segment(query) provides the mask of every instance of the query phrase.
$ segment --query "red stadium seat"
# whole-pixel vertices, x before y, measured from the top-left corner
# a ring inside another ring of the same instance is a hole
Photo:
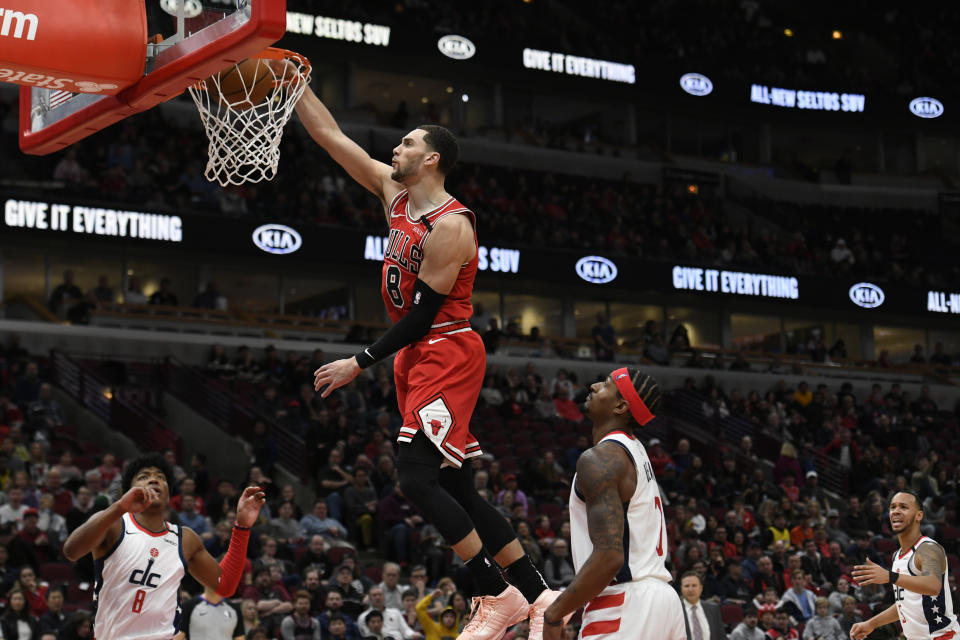
[[[376,584],[380,582],[382,577],[382,571],[381,566],[377,565],[369,565],[364,570],[364,575]]]
[[[93,595],[93,585],[88,582],[86,590],[82,588],[81,584],[70,583],[67,588],[67,602],[75,606],[88,606],[92,603]]]
[[[899,545],[891,539],[882,538],[875,541],[875,545],[878,552],[886,554],[891,554],[895,552],[899,549]]]
[[[725,625],[731,628],[741,622],[743,618],[743,609],[738,605],[722,605],[721,610],[722,619]]]
[[[867,620],[873,616],[873,612],[869,605],[863,603],[859,603],[855,606],[865,620]]]
[[[38,568],[38,573],[39,577],[52,584],[58,584],[72,581],[75,577],[73,565],[68,563],[52,562],[41,563]]]
[[[331,565],[335,567],[341,563],[343,558],[348,555],[352,556],[356,559],[356,551],[346,547],[333,547],[327,551],[327,557]]]

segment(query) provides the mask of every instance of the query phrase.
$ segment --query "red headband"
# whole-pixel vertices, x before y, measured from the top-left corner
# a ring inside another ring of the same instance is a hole
[[[621,395],[627,402],[631,413],[635,420],[642,426],[649,422],[654,416],[639,396],[638,392],[634,387],[627,368],[623,367],[612,372],[611,377],[618,389]]]

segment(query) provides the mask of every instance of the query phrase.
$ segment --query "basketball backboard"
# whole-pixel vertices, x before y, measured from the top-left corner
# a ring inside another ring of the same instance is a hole
[[[45,35],[71,44],[73,67],[82,69],[88,60],[95,66],[102,65],[104,51],[131,58],[139,70],[132,79],[120,82],[91,81],[62,83],[57,87],[26,85],[22,82],[34,76],[20,74],[20,147],[25,154],[42,155],[60,150],[126,117],[149,109],[182,93],[190,86],[269,47],[283,36],[286,26],[286,0],[85,0],[84,5],[92,16],[104,11],[109,15],[120,10],[145,12],[147,36],[141,47],[130,47],[130,30],[124,25],[122,47],[120,25],[91,41],[84,27],[63,20],[62,0],[38,0],[33,11],[38,25],[37,45]],[[69,66],[61,56],[50,56],[49,77]],[[23,47],[22,59],[29,59],[26,48],[32,44],[24,39],[13,44]],[[19,81],[16,76],[0,80]]]

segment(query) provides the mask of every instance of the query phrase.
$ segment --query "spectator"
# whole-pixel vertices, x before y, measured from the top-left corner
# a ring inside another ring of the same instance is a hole
[[[313,513],[302,516],[299,525],[299,538],[308,539],[315,535],[320,535],[327,546],[353,548],[353,545],[346,540],[347,532],[346,528],[338,521],[329,516],[327,504],[324,500],[318,500],[314,502]]]
[[[311,598],[309,593],[305,591],[298,591],[294,597],[294,609],[290,614],[284,617],[281,623],[281,640],[320,640],[321,634],[320,625],[318,621],[310,615]]]
[[[863,622],[863,618],[857,607],[856,599],[852,595],[848,595],[843,598],[842,605],[842,612],[838,619],[844,638],[850,637],[850,630],[856,623]]]
[[[664,448],[661,442],[658,438],[652,438],[649,442],[647,450],[655,475],[659,476],[663,473],[664,467],[668,464],[676,464]]]
[[[92,289],[91,292],[96,301],[99,306],[107,305],[108,306],[113,304],[116,299],[116,295],[112,287],[109,287],[108,276],[104,275],[100,275],[98,278],[97,286]]]
[[[65,517],[66,525],[68,533],[70,533],[82,524],[94,513],[101,510],[94,506],[93,496],[89,488],[85,486],[78,487],[76,500],[74,505],[67,513]],[[2,519],[2,507],[0,507],[0,519]]]
[[[501,338],[503,334],[499,328],[498,321],[496,318],[490,318],[487,330],[483,333],[482,338],[485,347],[486,353],[491,354],[496,353]]]
[[[0,620],[0,628],[3,638],[16,639],[28,638],[32,640],[39,640],[39,622],[29,611],[25,594],[20,588],[14,588],[7,596],[7,606]]]
[[[63,275],[63,282],[55,287],[49,302],[49,308],[55,313],[62,317],[66,316],[68,310],[78,303],[81,302],[84,296],[79,287],[74,283],[74,274],[72,270],[66,270]]]
[[[352,486],[356,486],[354,478],[349,472],[341,467],[343,460],[343,450],[338,447],[332,449],[329,453],[327,464],[317,472],[317,498],[326,500],[331,517],[337,520],[345,521],[351,527],[355,525],[355,520],[362,513],[354,513],[348,508],[344,511],[344,501]],[[362,483],[357,491],[361,492],[368,487]]]
[[[31,565],[22,565],[18,573],[18,578],[15,584],[14,588],[22,591],[27,601],[27,607],[31,614],[35,616],[41,615],[47,611],[47,602],[46,595],[49,589],[47,585],[38,582],[35,571]]]
[[[212,540],[213,536],[213,527],[209,518],[200,513],[196,509],[196,496],[188,494],[182,496],[181,502],[182,506],[182,510],[177,513],[180,523],[188,527],[198,534],[204,542]]]
[[[844,268],[851,266],[856,262],[852,251],[848,248],[844,239],[839,237],[830,253],[830,257],[832,262],[839,267]]]
[[[471,326],[475,332],[480,333],[487,327],[490,325],[490,320],[494,318],[492,313],[485,311],[484,306],[482,302],[476,302],[473,306],[473,314],[470,320]]]
[[[64,600],[64,592],[59,588],[52,588],[47,591],[46,597],[47,611],[39,617],[38,623],[40,632],[58,634],[67,625],[68,617],[63,610]]]
[[[363,610],[363,602],[365,595],[364,585],[360,580],[355,578],[351,567],[344,561],[333,573],[333,579],[329,585],[330,591],[337,591],[341,596],[340,606],[343,613],[354,618],[360,615]]]
[[[63,410],[60,404],[53,396],[52,386],[48,383],[40,383],[37,400],[30,404],[28,411],[32,427],[36,428],[38,422],[43,425],[43,432],[42,436],[46,441],[50,441],[55,430],[63,425],[65,421]],[[32,437],[32,433],[27,433],[28,437]]]
[[[559,387],[554,400],[554,404],[558,415],[563,419],[571,422],[578,423],[582,422],[584,417],[576,403],[571,398],[567,388],[563,387]]]
[[[798,640],[800,636],[797,628],[791,625],[789,612],[779,607],[776,611],[773,626],[767,632],[767,637],[771,640]]]
[[[414,532],[418,532],[424,521],[417,509],[406,497],[401,490],[400,483],[395,483],[392,492],[379,501],[378,509],[380,516],[380,524],[387,537],[393,558],[404,565],[408,563],[410,548],[410,537]],[[401,597],[396,600],[397,610],[402,608]]]
[[[457,614],[453,607],[448,605],[441,612],[438,620],[434,620],[428,613],[428,609],[435,599],[442,597],[442,592],[438,589],[432,593],[428,594],[419,601],[416,606],[417,617],[424,631],[425,640],[442,640],[449,637],[458,637],[459,621]]]
[[[744,606],[752,600],[752,595],[749,584],[742,578],[742,565],[736,557],[727,561],[726,565],[727,573],[720,585],[720,593],[723,604]]]
[[[283,501],[277,510],[277,516],[271,519],[269,528],[280,548],[284,548],[290,545],[295,545],[300,543],[303,539],[300,534],[299,522],[294,517],[294,507],[292,502],[288,501]]]
[[[114,478],[120,474],[121,470],[116,464],[116,457],[113,453],[107,452],[103,454],[103,455],[101,464],[95,468],[100,474],[104,486],[108,486],[113,482]]]
[[[339,591],[331,590],[327,595],[325,610],[317,617],[321,627],[321,635],[323,640],[360,640],[360,634],[356,623],[352,617],[341,611],[343,607],[343,600]]]
[[[828,614],[829,604],[826,598],[821,597],[816,599],[815,605],[816,611],[816,615],[807,622],[803,634],[803,640],[845,640],[850,636],[845,636],[839,622],[833,617]]]
[[[22,503],[23,493],[19,488],[11,488],[7,494],[8,502],[0,507],[0,526],[13,522],[18,530],[22,528],[24,513],[27,511],[28,507]]]
[[[22,373],[15,380],[13,392],[13,400],[20,408],[25,408],[38,399],[41,382],[39,375],[39,368],[36,362],[31,361],[26,363]],[[14,437],[12,431],[10,437]]]
[[[737,625],[729,636],[729,640],[765,640],[765,634],[758,626],[757,610],[753,606],[749,606],[744,609],[743,616],[743,620]]]
[[[597,361],[607,362],[613,360],[617,346],[615,331],[611,324],[607,320],[605,314],[597,312],[596,317],[597,324],[592,328],[591,333],[594,344],[594,353]]]
[[[149,298],[149,304],[153,305],[168,306],[178,306],[178,299],[176,295],[172,290],[171,280],[167,277],[163,277],[160,282],[160,288],[153,293]]]
[[[391,562],[385,562],[382,568],[382,580],[379,586],[384,589],[385,607],[401,611],[403,610],[402,599],[403,592],[410,588],[408,585],[403,585],[399,583],[401,568],[398,564]]]
[[[385,600],[384,589],[379,586],[374,586],[368,591],[369,608],[360,615],[357,622],[361,637],[371,635],[367,623],[369,615],[375,612],[380,614],[382,621],[382,634],[386,637],[391,637],[397,640],[419,640],[422,636],[409,627],[404,617],[402,608],[389,608],[385,606]]]
[[[36,508],[27,508],[24,512],[22,529],[17,533],[18,537],[28,545],[34,557],[40,562],[50,562],[56,560],[59,550],[59,546],[54,545],[48,535],[38,527],[39,513]]]
[[[807,579],[802,569],[795,569],[790,574],[792,586],[782,597],[777,609],[783,608],[789,611],[792,616],[798,620],[805,623],[815,615],[816,595],[807,588]]]
[[[725,633],[720,608],[717,604],[700,600],[704,589],[702,578],[696,572],[688,571],[681,578],[681,591],[684,614],[688,637],[693,639],[700,638],[704,640],[724,640]]]
[[[124,303],[141,305],[147,303],[147,298],[143,292],[138,276],[129,276],[127,283],[127,286],[123,293]]]
[[[242,592],[242,598],[253,600],[256,604],[259,620],[270,628],[277,627],[283,616],[290,613],[293,609],[290,597],[284,587],[273,585],[269,567],[262,566],[254,571],[253,584],[246,586]]]
[[[53,465],[50,470],[55,471],[60,475],[61,482],[67,485],[73,485],[77,484],[84,479],[84,475],[77,465],[74,464],[72,454],[69,449],[65,449],[60,456],[57,464]]]
[[[352,523],[364,549],[374,549],[374,533],[375,517],[378,512],[378,503],[377,496],[368,479],[367,471],[362,468],[356,469],[352,478],[353,484],[348,487],[344,493],[344,500],[348,523]],[[332,460],[336,450],[330,454]]]
[[[914,348],[914,352],[909,361],[910,363],[917,364],[922,364],[926,363],[926,359],[923,353],[923,346],[918,344]]]
[[[575,576],[575,573],[567,541],[561,538],[553,540],[550,546],[550,552],[544,562],[544,568],[543,575],[550,589],[558,589],[568,586]]]

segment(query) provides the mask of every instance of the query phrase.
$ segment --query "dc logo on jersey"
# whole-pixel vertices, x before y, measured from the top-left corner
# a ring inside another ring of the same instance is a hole
[[[157,558],[159,554],[159,552],[157,548],[151,548],[149,553],[152,558]]]
[[[155,588],[159,586],[159,580],[163,577],[159,574],[151,571],[155,560],[150,558],[145,569],[137,569],[132,572],[128,580],[129,583],[140,586],[145,586]],[[157,549],[151,549],[151,556],[155,550]]]

